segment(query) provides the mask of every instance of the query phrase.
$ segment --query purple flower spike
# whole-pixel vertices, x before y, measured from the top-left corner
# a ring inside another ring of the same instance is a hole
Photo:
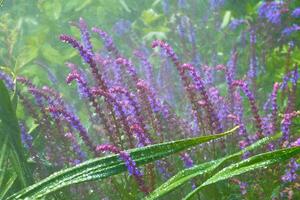
[[[278,107],[277,104],[277,97],[280,86],[280,84],[276,82],[273,87],[273,90],[271,96],[271,101],[272,111],[271,115],[272,121],[272,132],[273,134],[276,130],[277,116]]]
[[[264,137],[263,136],[262,121],[260,116],[258,112],[258,109],[256,103],[255,98],[253,94],[250,90],[247,83],[241,80],[237,80],[233,82],[233,86],[236,87],[240,87],[247,97],[249,101],[252,112],[256,122],[256,128],[258,129],[257,136],[260,138]]]
[[[282,31],[282,35],[284,36],[288,36],[292,34],[292,33],[296,31],[300,31],[300,26],[296,24],[291,25],[293,26],[287,27]]]
[[[194,67],[190,64],[183,64],[181,67],[181,76],[183,77],[186,71],[190,72],[191,75],[195,84],[196,89],[199,91],[202,97],[207,114],[209,118],[210,124],[212,130],[216,130],[219,134],[220,133],[222,132],[222,128],[219,120],[216,114],[212,103],[211,102],[207,93],[202,79],[196,71]]]
[[[87,98],[91,95],[88,87],[87,82],[79,72],[75,69],[70,73],[69,74],[66,79],[67,84],[69,84],[74,80],[76,80],[78,84],[78,90],[79,92],[81,97]]]
[[[287,140],[289,140],[290,130],[290,126],[292,122],[292,119],[299,115],[300,115],[300,111],[295,111],[290,113],[284,114],[283,119],[281,123],[281,130],[283,134],[282,139],[283,143],[284,141],[284,146],[288,146],[289,141]]]
[[[69,132],[64,135],[69,141],[70,141],[72,149],[77,156],[80,162],[86,160],[86,156],[87,157],[85,153],[81,150],[80,145],[78,143],[76,138],[73,133]]]
[[[295,18],[299,18],[300,16],[300,7],[299,7],[295,9],[294,9],[291,15],[291,16]]]
[[[194,164],[192,159],[188,153],[181,153],[180,156],[185,165],[186,168],[190,168],[193,167]]]
[[[281,1],[274,1],[270,2],[263,2],[259,8],[258,10],[258,14],[260,18],[264,18],[268,20],[269,22],[277,25],[281,23],[281,14],[286,11],[283,7],[284,3]]]
[[[90,35],[88,31],[88,28],[86,23],[83,19],[83,18],[80,17],[79,20],[78,25],[81,33],[81,37],[84,47],[88,50],[90,54],[93,54],[93,49],[90,39]]]
[[[130,127],[127,116],[124,111],[119,101],[117,101],[115,97],[110,93],[100,89],[101,88],[92,88],[91,91],[92,95],[96,97],[96,96],[100,96],[104,97],[105,101],[109,104],[114,106],[115,107],[115,111],[120,117],[129,140],[130,147],[134,147],[132,139],[132,135],[135,135],[132,133],[132,129]]]
[[[76,39],[71,36],[63,34],[61,35],[60,36],[60,40],[64,42],[68,43],[73,46],[73,48],[77,49],[82,57],[86,63],[88,63],[92,71],[92,73],[95,79],[101,88],[101,89],[106,90],[107,90],[107,86],[102,76],[99,72],[96,61],[94,60],[93,55],[82,46]]]
[[[169,44],[161,40],[154,40],[152,44],[152,48],[154,48],[159,47],[163,49],[167,55],[172,61],[175,65],[178,71],[180,71],[180,63],[178,57],[172,48]]]
[[[297,140],[292,143],[291,144],[292,147],[300,146],[300,138],[297,139]]]
[[[297,160],[293,159],[289,162],[288,167],[285,171],[285,174],[281,177],[282,181],[287,183],[288,182],[292,182],[296,180],[297,178],[297,174],[296,172],[299,167],[299,164],[295,161]]]
[[[118,148],[115,146],[108,144],[97,145],[96,150],[99,152],[110,152],[115,154],[119,154],[120,159],[124,161],[130,175],[133,175],[139,186],[141,190],[142,191],[147,194],[148,192],[149,194],[149,190],[145,185],[144,181],[142,177],[143,176],[142,174],[137,167],[136,163],[135,162],[126,151],[122,151]]]
[[[87,131],[83,126],[77,116],[76,116],[72,113],[60,108],[52,106],[51,105],[48,109],[48,111],[52,114],[54,118],[58,119],[62,119],[61,118],[67,121],[74,129],[78,131],[80,135],[84,142],[89,148],[96,156],[98,155],[96,149],[96,147],[89,136]]]
[[[241,24],[245,23],[245,20],[243,19],[234,19],[230,22],[229,27],[229,29],[233,31],[237,29]]]
[[[116,63],[125,67],[125,68],[128,73],[136,83],[138,80],[138,78],[136,70],[134,66],[131,61],[128,60],[124,58],[123,58],[120,57],[116,59]]]
[[[59,39],[63,42],[68,43],[73,46],[73,48],[77,49],[82,57],[86,63],[91,63],[92,61],[92,54],[82,45],[73,37],[65,34],[61,34],[63,35],[60,35]]]
[[[146,77],[149,84],[154,83],[153,72],[153,67],[147,58],[145,54],[141,51],[135,51],[134,54],[136,57],[140,59],[141,63],[141,65],[145,67]]]
[[[31,135],[27,132],[25,125],[22,123],[20,123],[19,126],[20,126],[21,134],[21,140],[23,144],[26,149],[31,149],[32,147],[32,143],[33,139]]]
[[[93,27],[92,30],[93,32],[98,33],[99,37],[103,39],[104,43],[105,46],[108,51],[113,53],[115,57],[120,57],[120,54],[116,47],[112,38],[112,37],[109,36],[106,32],[99,28],[95,27]]]
[[[224,5],[225,1],[226,0],[210,0],[210,6],[212,10],[216,10],[220,8],[220,7]]]
[[[4,83],[7,88],[7,89],[12,90],[13,90],[15,85],[13,80],[12,77],[9,76],[9,75],[2,71],[0,71],[0,80],[3,80]]]

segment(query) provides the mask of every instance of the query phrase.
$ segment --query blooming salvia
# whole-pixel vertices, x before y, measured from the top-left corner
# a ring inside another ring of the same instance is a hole
[[[263,137],[262,121],[260,116],[258,112],[258,108],[257,107],[255,98],[253,94],[250,90],[247,83],[241,80],[237,80],[233,82],[233,86],[236,87],[240,87],[243,91],[247,97],[249,101],[251,109],[252,112],[256,122],[256,126],[257,130],[258,130],[257,135],[259,138]]]
[[[300,16],[300,8],[299,7],[295,9],[292,11],[292,12],[291,16],[295,18],[299,18]]]
[[[11,76],[10,76],[4,72],[0,70],[0,80],[3,80],[4,82],[4,83],[9,90],[13,90],[15,85],[13,80]]]
[[[267,19],[269,22],[277,25],[281,23],[281,17],[283,10],[283,5],[284,5],[283,1],[273,1],[271,2],[263,2],[259,8],[258,9],[258,13],[259,17]]]
[[[284,36],[288,36],[292,34],[293,32],[300,31],[300,26],[296,24],[291,25],[293,26],[287,27],[282,31],[282,35]]]
[[[234,31],[235,30],[241,25],[245,23],[245,20],[243,19],[233,19],[228,26],[230,30]]]
[[[20,123],[19,126],[20,126],[21,134],[21,140],[23,144],[23,146],[27,149],[33,148],[32,147],[32,143],[33,139],[31,135],[27,132],[25,125],[22,123]]]

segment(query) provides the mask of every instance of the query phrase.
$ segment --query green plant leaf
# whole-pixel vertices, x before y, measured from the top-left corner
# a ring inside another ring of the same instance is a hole
[[[231,11],[226,11],[224,16],[223,19],[221,26],[221,28],[225,28],[228,24],[230,22],[231,16]]]
[[[1,161],[8,158],[14,170],[17,175],[18,182],[21,188],[33,183],[33,179],[29,171],[29,167],[27,164],[26,159],[23,153],[23,149],[21,141],[21,136],[15,110],[13,106],[8,92],[3,82],[0,79],[0,136],[0,140],[3,141],[8,140],[8,146],[6,150],[5,158],[1,157]]]
[[[15,66],[16,71],[18,71],[20,69],[35,58],[37,57],[38,53],[38,48],[35,46],[30,46],[28,45],[23,48],[18,56],[17,55]]]
[[[40,198],[46,195],[59,189],[73,184],[78,183],[95,180],[100,180],[126,171],[126,167],[124,163],[119,159],[118,155],[111,155],[102,158],[98,158],[87,161],[77,166],[66,169],[55,173],[51,175],[45,179],[31,186],[26,188],[10,197],[9,199],[20,199],[27,198],[31,199]],[[189,148],[215,139],[223,137],[230,134],[234,132],[239,127],[236,127],[231,130],[221,134],[200,137],[181,140],[152,145],[150,146],[134,149],[128,151],[137,164],[138,166],[143,165],[165,157],[172,154],[176,153]]]
[[[282,134],[278,134],[272,137],[267,137],[262,139],[247,147],[243,150],[228,156],[215,160],[197,165],[191,168],[186,169],[181,171],[175,175],[152,192],[146,199],[149,200],[156,199],[163,196],[174,190],[188,181],[195,177],[211,173],[223,166],[230,161],[232,161],[240,158],[241,155],[247,151],[250,151],[256,149],[261,146],[265,144],[266,144],[272,140],[278,139],[281,135]]]
[[[207,180],[201,185],[194,190],[183,199],[187,200],[191,199],[194,195],[198,193],[202,188],[220,181],[228,179],[241,174],[261,168],[266,168],[271,165],[282,162],[286,160],[291,158],[300,153],[300,147],[294,147],[290,148],[282,149],[253,156],[247,159],[237,163],[231,165],[223,169]]]

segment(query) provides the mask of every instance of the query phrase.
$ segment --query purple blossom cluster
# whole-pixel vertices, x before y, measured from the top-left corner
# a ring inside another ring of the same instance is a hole
[[[260,18],[262,18],[266,19],[271,23],[277,25],[281,23],[281,16],[284,11],[283,6],[284,6],[284,2],[282,1],[269,1],[271,2],[265,1],[260,6],[258,10],[258,14]]]
[[[91,157],[102,156],[103,151],[117,154],[124,163],[128,171],[138,184],[141,191],[147,194],[154,187],[157,174],[161,173],[169,178],[176,170],[171,167],[173,162],[167,159],[156,163],[157,170],[156,174],[154,165],[143,168],[143,173],[137,168],[137,164],[125,150],[181,138],[220,133],[235,126],[239,126],[238,134],[232,141],[237,148],[244,149],[255,141],[266,136],[275,134],[280,126],[279,113],[283,110],[279,105],[278,94],[288,91],[288,105],[281,123],[282,138],[279,145],[274,143],[269,148],[298,146],[300,142],[293,137],[292,131],[292,119],[299,115],[299,111],[295,111],[295,93],[298,80],[298,69],[289,70],[281,83],[277,82],[273,85],[273,89],[263,109],[257,97],[262,94],[257,90],[256,81],[260,74],[258,70],[259,66],[256,49],[259,32],[257,27],[252,25],[249,29],[250,51],[249,58],[250,64],[248,73],[241,78],[239,73],[238,64],[239,53],[236,46],[231,51],[227,64],[218,64],[216,58],[212,66],[197,58],[200,54],[177,56],[178,47],[174,48],[164,40],[156,40],[152,42],[152,48],[161,48],[151,54],[147,47],[141,48],[133,52],[135,59],[121,54],[110,35],[99,27],[90,29],[103,40],[105,49],[98,51],[93,48],[89,27],[81,17],[75,25],[80,31],[81,41],[69,35],[63,34],[58,38],[76,49],[83,60],[84,70],[72,63],[65,63],[70,70],[64,81],[69,85],[75,81],[77,85],[77,92],[83,103],[84,112],[88,113],[88,124],[82,123],[81,112],[65,103],[61,94],[46,86],[40,88],[24,77],[18,76],[16,81],[24,86],[31,95],[29,99],[20,92],[20,98],[37,123],[44,127],[46,137],[45,146],[49,145],[53,138],[58,137],[62,140],[60,155],[71,164],[77,164]],[[279,24],[281,20],[281,15],[284,11],[283,2],[263,2],[259,9],[259,16],[274,24]],[[189,17],[182,17],[178,26],[181,38],[186,38],[186,34],[189,33],[188,39],[195,52],[197,48],[196,41],[196,33]],[[204,146],[206,156],[215,155],[215,151],[224,153],[225,149],[224,141],[217,141],[211,145]],[[187,153],[182,153],[178,155],[187,169],[194,165],[193,159],[199,155],[196,149]],[[298,164],[292,159],[282,180],[286,182],[295,180]],[[119,37],[129,31],[129,22],[120,20],[114,28]],[[27,148],[31,148],[30,138],[21,127],[23,144]],[[241,19],[232,20],[229,27],[233,30],[247,21]],[[151,63],[158,52],[163,59],[160,68]],[[246,195],[248,184],[237,179],[242,195]],[[226,1],[210,1],[212,10],[217,10]],[[178,1],[178,6],[183,10],[188,6],[187,1]],[[0,70],[0,78],[6,81],[7,77]],[[245,151],[243,158],[248,158],[252,154]],[[194,64],[185,61],[187,56],[192,59]],[[169,1],[162,1],[165,7],[169,6]],[[34,110],[31,105],[37,105],[39,110]],[[49,157],[55,153],[49,148]],[[193,186],[197,185],[192,181]]]
[[[287,27],[282,31],[282,35],[284,36],[288,36],[292,34],[293,32],[300,31],[300,26],[296,24],[292,24],[294,25]]]
[[[246,22],[244,19],[234,19],[230,22],[229,26],[228,24],[230,30],[236,30],[238,27]]]
[[[4,83],[9,90],[13,90],[15,85],[13,79],[10,77],[12,76],[10,76],[1,70],[0,71],[0,80],[3,80]]]
[[[295,9],[292,11],[292,12],[291,16],[295,18],[299,18],[300,16],[300,8],[299,7]]]

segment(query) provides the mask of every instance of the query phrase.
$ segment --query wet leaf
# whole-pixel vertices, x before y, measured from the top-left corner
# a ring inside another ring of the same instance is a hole
[[[202,188],[218,182],[224,180],[228,179],[241,174],[255,170],[261,168],[266,168],[270,166],[271,165],[282,162],[291,158],[300,153],[300,147],[294,147],[292,148],[282,149],[253,156],[247,159],[237,163],[231,165],[223,169],[210,178],[190,193],[184,198],[186,200],[190,199],[202,189]]]
[[[45,179],[31,186],[26,188],[7,199],[22,199],[26,198],[33,199],[44,197],[46,195],[59,189],[73,184],[78,183],[95,180],[100,180],[126,171],[126,167],[124,163],[119,159],[117,155],[112,155],[101,158],[92,159],[81,164],[77,166],[66,169],[55,173],[51,175]],[[163,143],[140,148],[134,149],[128,151],[132,157],[139,166],[158,160],[167,156],[181,151],[189,148],[215,139],[220,138],[233,133],[238,127],[235,128],[227,132],[220,134],[187,139]]]
[[[198,176],[203,176],[212,173],[218,169],[223,166],[230,161],[233,161],[239,159],[242,154],[246,151],[250,151],[256,149],[269,142],[278,138],[279,138],[280,134],[277,135],[273,137],[267,137],[262,139],[251,145],[243,150],[231,155],[227,156],[223,158],[204,163],[203,163],[199,165],[195,165],[194,167],[183,170],[178,173],[152,192],[146,199],[149,200],[156,199],[165,195],[174,190],[185,183]]]

